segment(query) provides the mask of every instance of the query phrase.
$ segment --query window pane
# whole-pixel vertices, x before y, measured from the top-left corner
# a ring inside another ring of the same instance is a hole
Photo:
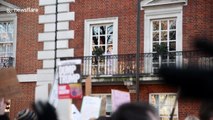
[[[100,35],[102,35],[106,34],[106,26],[100,26]]]
[[[153,31],[159,30],[159,21],[153,21]]]
[[[100,29],[96,26],[94,26],[93,28],[92,26],[93,35],[98,35],[98,31],[100,30],[97,29]]]
[[[161,21],[161,30],[167,30],[167,20],[163,20],[165,21]]]
[[[165,94],[159,93],[161,94],[151,94],[150,103],[155,106],[158,111],[161,118],[161,119],[165,119],[165,120],[170,117],[171,112],[173,108],[174,103],[176,98],[176,94]],[[174,114],[174,118],[175,118],[179,117],[177,116],[178,110],[177,111],[178,106],[176,105],[175,113]]]
[[[172,40],[176,40],[176,31],[170,31],[169,34],[169,39]]]
[[[11,41],[12,43],[13,39],[13,33],[8,33],[8,37],[7,41]]]
[[[176,20],[170,20],[169,23],[169,28],[172,29],[176,29]]]
[[[112,35],[108,35],[107,38],[107,43],[109,44],[113,44],[113,36]]]
[[[153,52],[156,52],[156,46],[160,44],[158,43],[153,43]]]
[[[111,25],[107,27],[107,33],[109,34],[113,34],[113,25]]]
[[[166,51],[168,51],[167,48],[168,50],[167,43],[167,42],[161,42],[161,46],[164,46],[160,48],[162,49],[160,50],[165,51],[166,48]]]
[[[93,37],[93,45],[98,45],[98,37],[96,36],[97,37]]]
[[[170,42],[169,45],[169,51],[176,51],[176,42]]]
[[[167,39],[167,31],[163,31],[162,33],[161,31],[161,41],[166,41]]]
[[[106,53],[106,51],[105,46],[100,46],[100,48],[105,52],[102,54]]]
[[[159,32],[153,32],[153,41],[159,41]]]
[[[105,41],[105,36],[100,36],[100,44],[105,44],[105,43],[106,39]]]
[[[6,50],[6,49],[5,45],[1,44],[0,47],[0,52],[5,52]]]

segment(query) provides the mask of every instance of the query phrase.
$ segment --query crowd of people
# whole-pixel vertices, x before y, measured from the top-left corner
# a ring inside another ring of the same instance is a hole
[[[100,116],[99,118],[90,120],[160,120],[160,118],[156,110],[152,105],[145,103],[127,103],[122,105],[110,116],[112,117]],[[46,103],[42,102],[37,102],[32,104],[32,109],[25,109],[17,113],[15,120],[58,120],[58,118],[56,110],[52,105],[47,102]],[[213,120],[213,103],[208,101],[207,102],[205,101],[200,110],[200,114],[199,118],[192,115],[190,115],[186,116],[185,120]],[[5,112],[6,105],[4,99],[1,99],[0,102],[0,120],[11,120]]]

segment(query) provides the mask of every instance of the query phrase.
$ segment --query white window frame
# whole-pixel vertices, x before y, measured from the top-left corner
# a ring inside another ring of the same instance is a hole
[[[149,102],[151,105],[151,95],[176,95],[177,98],[177,93],[149,93]],[[177,106],[175,110],[176,112],[177,110],[177,119],[179,119],[179,111],[178,106],[178,102],[177,100],[176,106]],[[170,117],[169,115],[168,117]],[[172,106],[173,108],[173,105]],[[159,110],[158,109],[158,111],[159,111]],[[160,116],[160,115],[159,114],[159,116]],[[173,118],[174,118],[174,117],[173,116]]]
[[[118,52],[118,17],[109,17],[111,18],[106,18],[90,19],[86,19],[84,23],[84,56],[89,56],[93,55],[90,53],[92,52],[91,48],[92,44],[92,40],[90,40],[91,36],[90,36],[92,32],[91,30],[91,26],[93,25],[106,24],[113,24],[113,54],[117,54]],[[90,67],[88,66],[84,66],[84,70],[88,70],[90,71],[85,71],[83,72],[91,74],[91,68],[86,69],[86,67]]]
[[[17,39],[17,14],[13,13],[9,13],[11,14],[0,14],[0,19],[1,17],[0,21],[3,22],[5,22],[12,21],[14,25],[14,36],[13,47],[14,45],[13,52],[13,65],[15,68],[16,62],[16,53]]]
[[[152,37],[151,32],[152,34],[152,28],[151,24],[152,20],[159,19],[172,18],[176,18],[176,51],[182,51],[183,46],[182,45],[182,38],[183,14],[183,5],[181,4],[172,4],[174,5],[166,6],[155,6],[149,7],[144,9],[144,53],[151,53],[152,51]],[[151,57],[144,57],[145,61],[144,68],[145,68],[144,72],[147,73],[151,73],[152,71],[152,63]],[[180,63],[180,64],[177,64],[177,66],[181,66],[181,59],[182,59],[181,55],[179,58],[177,55],[176,59],[176,63]]]

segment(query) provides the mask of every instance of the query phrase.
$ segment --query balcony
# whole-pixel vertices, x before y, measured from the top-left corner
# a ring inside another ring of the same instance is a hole
[[[5,68],[12,67],[14,63],[14,58],[10,57],[0,57],[0,69],[3,68]]]
[[[186,68],[192,66],[196,66],[202,69],[209,69],[213,67],[213,56],[208,55],[198,51],[186,51],[182,52],[171,52],[163,54],[151,53],[146,53],[140,54],[139,65],[140,63],[139,70],[139,75],[142,76],[146,75],[148,76],[153,75],[157,75],[158,71],[161,66],[175,66],[181,68]],[[79,72],[83,75],[81,76],[86,76],[90,75],[94,77],[134,77],[136,74],[136,54],[122,54],[118,55],[96,56],[88,56],[72,58],[73,59],[80,59],[82,60],[82,64],[80,67]]]

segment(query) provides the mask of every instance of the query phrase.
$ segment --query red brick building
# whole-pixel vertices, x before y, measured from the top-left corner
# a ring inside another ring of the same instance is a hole
[[[123,81],[134,81],[136,72],[136,55],[137,7],[137,0],[58,0],[58,8],[57,19],[58,23],[57,30],[57,58],[69,58],[74,59],[78,57],[82,59],[81,71],[83,82],[88,75],[91,75],[93,80],[92,93],[95,95],[107,95],[107,100],[106,112],[111,112],[111,104],[110,97],[111,89],[116,89],[126,91],[132,90],[133,85]],[[139,71],[140,81],[140,100],[146,102],[153,104],[158,109],[162,119],[167,119],[171,111],[178,89],[161,83],[157,74],[159,67],[163,65],[176,66],[185,66],[191,63],[195,63],[201,66],[208,66],[207,61],[212,63],[211,57],[202,56],[197,53],[187,52],[195,49],[193,46],[194,38],[199,37],[205,37],[213,41],[212,12],[211,8],[213,4],[212,0],[141,0],[140,35],[140,67]],[[49,93],[49,84],[53,83],[54,76],[55,54],[55,32],[56,10],[55,6],[56,2],[53,0],[5,0],[0,2],[0,54],[2,68],[8,57],[13,57],[13,64],[17,71],[19,80],[24,93],[23,99],[14,98],[11,101],[10,115],[12,119],[17,112],[24,108],[29,107],[31,102],[40,99],[47,100]],[[175,119],[184,120],[185,117],[190,114],[198,116],[200,102],[193,100],[187,100],[180,98],[176,107]],[[136,101],[136,94],[131,92],[131,97],[132,101]],[[162,51],[170,52],[166,55],[161,55],[155,54]],[[105,56],[97,57],[93,57],[100,52]],[[73,101],[79,106],[82,101]],[[25,9],[27,12],[17,10]],[[35,12],[31,9],[39,9]],[[10,12],[7,10],[14,10]]]

